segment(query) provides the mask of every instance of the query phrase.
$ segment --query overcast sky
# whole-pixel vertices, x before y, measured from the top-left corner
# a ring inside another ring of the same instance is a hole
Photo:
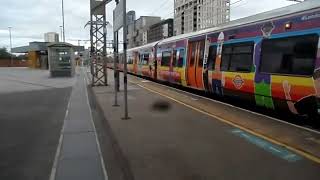
[[[44,32],[56,32],[60,33],[60,25],[62,25],[61,10],[61,0],[1,0],[0,7],[0,47],[9,47],[9,38],[8,27],[12,26],[13,47],[27,45],[31,41],[43,41]],[[77,41],[71,41],[77,39],[89,39],[89,28],[83,28],[89,19],[89,4],[90,0],[64,0],[65,8],[66,41],[77,44]],[[269,10],[289,5],[293,3],[286,0],[244,0],[231,6],[231,20],[236,19]],[[127,10],[135,10],[138,17],[142,15],[149,15],[160,16],[163,18],[168,18],[173,17],[173,4],[174,0],[127,0]],[[114,2],[107,5],[107,15],[108,21],[112,22],[112,11],[115,6]],[[231,0],[231,4],[237,1],[239,0]]]

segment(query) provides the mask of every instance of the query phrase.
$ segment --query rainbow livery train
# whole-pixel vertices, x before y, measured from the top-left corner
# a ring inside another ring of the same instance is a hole
[[[310,0],[301,3],[263,13],[229,22],[220,26],[192,33],[177,36],[128,50],[127,56],[128,72],[137,75],[153,79],[196,89],[224,97],[229,97],[273,110],[287,111],[299,115],[307,115],[315,120],[320,120],[320,45],[319,37],[320,33],[320,0]],[[122,62],[119,68],[123,69]],[[113,66],[112,62],[109,66]]]

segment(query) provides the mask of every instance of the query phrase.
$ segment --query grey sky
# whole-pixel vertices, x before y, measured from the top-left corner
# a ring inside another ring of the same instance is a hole
[[[13,43],[13,47],[18,46],[26,45],[31,41],[43,41],[43,34],[46,32],[61,32],[59,27],[62,23],[61,16],[61,0],[1,0],[0,7],[0,47],[9,47],[9,39],[8,26],[12,26]],[[65,2],[66,40],[76,45],[78,41],[70,41],[74,39],[89,39],[89,29],[84,29],[84,26],[89,19],[89,4],[90,0],[64,0]],[[163,18],[168,18],[173,17],[173,4],[174,0],[127,0],[127,10],[135,10],[138,17],[142,15],[149,15],[160,16]],[[292,3],[285,0],[244,0],[231,6],[231,19],[236,19],[242,17],[277,8],[292,4]],[[116,4],[113,2],[107,6],[108,20],[112,23],[112,11]],[[236,0],[231,0],[231,3],[238,1]]]

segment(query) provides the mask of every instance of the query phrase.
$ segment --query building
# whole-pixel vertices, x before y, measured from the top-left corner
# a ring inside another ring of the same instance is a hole
[[[44,34],[44,38],[45,42],[59,42],[59,34],[54,32],[49,32]]]
[[[129,49],[131,44],[132,46],[134,43],[134,39],[135,27],[136,15],[135,11],[129,11],[127,14],[127,39]]]
[[[160,22],[151,26],[150,27],[147,34],[147,39],[148,43],[149,43],[157,41],[168,38],[168,37],[172,37],[173,35],[174,28],[173,23],[173,19],[168,19]]]
[[[130,25],[128,24],[133,24],[134,23],[136,19],[136,15],[135,11],[129,11],[127,14],[127,24]]]
[[[230,21],[230,0],[174,0],[174,31],[176,35],[197,31],[203,29],[209,28]]]
[[[161,17],[153,16],[141,16],[140,18],[133,22],[135,23],[128,25],[128,34],[127,38],[128,42],[128,48],[132,48],[134,47],[141,46],[147,43],[147,33],[150,26],[157,23],[161,22]]]

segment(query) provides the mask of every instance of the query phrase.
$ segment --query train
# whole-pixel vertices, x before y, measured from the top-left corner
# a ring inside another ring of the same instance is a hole
[[[287,112],[299,116],[307,116],[318,122],[320,121],[320,45],[319,37],[320,33],[320,0],[309,0],[304,2],[277,9],[232,21],[219,26],[191,33],[176,36],[127,50],[127,69],[129,73],[157,81],[199,90],[220,97],[226,97],[275,111]],[[124,70],[123,61],[119,62],[119,69]],[[108,62],[108,67],[112,68],[113,64]]]

